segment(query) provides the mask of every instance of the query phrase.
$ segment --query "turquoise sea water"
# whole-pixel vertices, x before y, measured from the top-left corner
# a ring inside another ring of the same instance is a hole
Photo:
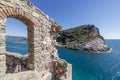
[[[59,57],[66,60],[67,61],[72,64],[73,69],[72,70],[73,74],[72,72],[73,80],[120,80],[120,40],[106,40],[107,45],[112,48],[112,51],[108,53],[98,53],[100,54],[92,53],[88,53],[76,51],[63,48],[59,47],[57,47],[59,53]],[[18,40],[15,39],[14,41],[13,39],[11,40],[7,39],[6,44],[7,48],[6,46],[7,51],[9,51],[18,52],[22,54],[26,54],[27,52],[27,44]]]
[[[28,50],[27,52],[28,48],[28,45],[26,40],[22,40],[22,38],[6,38],[6,50],[10,52],[15,52],[19,53],[23,55],[28,53]]]

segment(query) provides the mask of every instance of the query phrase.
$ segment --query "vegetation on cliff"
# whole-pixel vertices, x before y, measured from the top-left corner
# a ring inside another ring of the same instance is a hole
[[[57,39],[57,40],[59,43],[60,44],[65,44],[63,45],[69,44],[73,44],[77,42],[83,42],[94,38],[97,37],[103,38],[102,35],[101,37],[98,29],[95,25],[91,25],[87,24],[89,25],[83,25],[73,28],[65,30],[63,30],[60,34],[60,35]]]
[[[100,52],[104,51],[108,51],[109,49],[105,43],[105,42],[104,38],[100,35],[99,30],[95,25],[91,25],[90,24],[86,25],[83,25],[73,28],[65,30],[63,30],[60,34],[60,35],[57,39],[57,40],[60,45],[64,45],[64,47],[72,49],[80,50],[81,51],[95,52],[102,51]]]

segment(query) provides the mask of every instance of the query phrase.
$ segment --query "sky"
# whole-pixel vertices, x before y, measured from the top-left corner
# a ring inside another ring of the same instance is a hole
[[[63,30],[76,27],[77,26],[87,24],[92,24],[96,25],[99,29],[102,36],[106,39],[120,39],[120,0],[30,0],[32,3],[46,14],[50,16],[49,17],[56,21],[59,25],[61,25]],[[27,30],[22,28],[26,28],[26,26],[25,25],[21,23],[20,25],[18,24],[19,22],[14,19],[7,19],[7,34],[19,35],[26,36],[27,32],[25,31]],[[12,29],[13,27],[15,32],[13,34],[13,29]],[[13,26],[12,24],[13,22]],[[9,27],[10,25],[10,29]],[[19,28],[20,26],[20,30]],[[17,30],[18,28],[18,32]]]
[[[7,18],[6,27],[6,35],[18,36],[22,36],[27,37],[27,26],[25,24],[18,20],[14,18]]]

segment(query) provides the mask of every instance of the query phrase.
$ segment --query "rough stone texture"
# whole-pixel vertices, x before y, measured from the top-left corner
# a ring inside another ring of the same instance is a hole
[[[72,73],[71,75],[72,71],[71,73],[72,69],[72,66],[65,61],[60,59],[52,62],[53,64],[53,76],[55,80],[72,80],[72,75],[71,77]]]
[[[5,77],[6,69],[6,56],[4,55],[0,55],[0,79],[4,77]]]
[[[91,52],[99,52],[97,53],[101,52],[105,52],[110,50],[110,48],[106,45],[104,40],[100,38],[95,38],[87,41],[83,41],[85,42],[79,43],[79,42],[71,46],[64,46],[67,48],[78,50],[82,51]]]
[[[17,53],[6,53],[6,66],[7,68],[6,73],[15,73],[23,71],[25,71],[29,70],[27,66],[28,58],[27,56],[23,56]]]
[[[56,48],[55,47],[56,42],[55,39],[57,37],[58,33],[61,29],[61,27],[60,26],[41,11],[33,5],[27,0],[0,0],[0,53],[2,56],[0,59],[0,80],[51,80],[51,78],[49,78],[49,75],[43,79],[36,79],[36,77],[28,79],[29,78],[22,78],[24,77],[20,75],[30,76],[26,71],[22,73],[23,72],[19,72],[24,70],[21,70],[27,67],[29,69],[27,70],[32,70],[37,72],[36,74],[41,72],[42,71],[46,71],[49,73],[50,71],[52,75],[53,74],[52,72],[53,68],[51,63],[52,63],[53,60],[57,60],[59,59]],[[28,33],[28,58],[26,57],[25,59],[23,56],[19,55],[12,54],[12,55],[6,52],[5,47],[5,42],[6,24],[6,18],[9,18],[7,17],[14,18],[15,18],[26,24]],[[6,55],[6,61],[5,61],[1,58]],[[9,73],[14,73],[12,74],[7,74]],[[65,78],[67,79],[65,80],[71,80],[69,79]],[[34,76],[38,76],[36,75],[34,74]],[[68,67],[70,66],[65,66]],[[67,62],[66,64],[68,64]],[[15,73],[16,71],[16,75]],[[62,80],[64,80],[63,78]],[[2,76],[3,75],[5,76]],[[20,76],[20,79],[19,77]]]
[[[24,71],[26,72],[22,72],[10,74],[6,74],[7,77],[1,77],[0,80],[52,80],[52,74],[50,72],[46,71],[42,71],[38,73],[39,72],[33,71]]]

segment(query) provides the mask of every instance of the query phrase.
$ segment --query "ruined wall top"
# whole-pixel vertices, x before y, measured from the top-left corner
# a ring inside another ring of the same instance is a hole
[[[26,12],[26,16],[27,15],[31,14],[33,16],[31,17],[35,19],[33,19],[36,23],[36,24],[40,22],[41,20],[41,22],[45,21],[43,22],[47,21],[48,24],[48,21],[50,25],[51,24],[55,26],[59,26],[57,24],[53,19],[49,18],[49,16],[44,13],[39,9],[34,6],[31,2],[28,1],[30,0],[0,0],[0,11],[4,9],[9,9],[7,8],[11,9],[10,8],[12,9],[21,10]],[[8,12],[7,10],[5,14],[9,13]],[[7,17],[9,17],[8,15]]]

